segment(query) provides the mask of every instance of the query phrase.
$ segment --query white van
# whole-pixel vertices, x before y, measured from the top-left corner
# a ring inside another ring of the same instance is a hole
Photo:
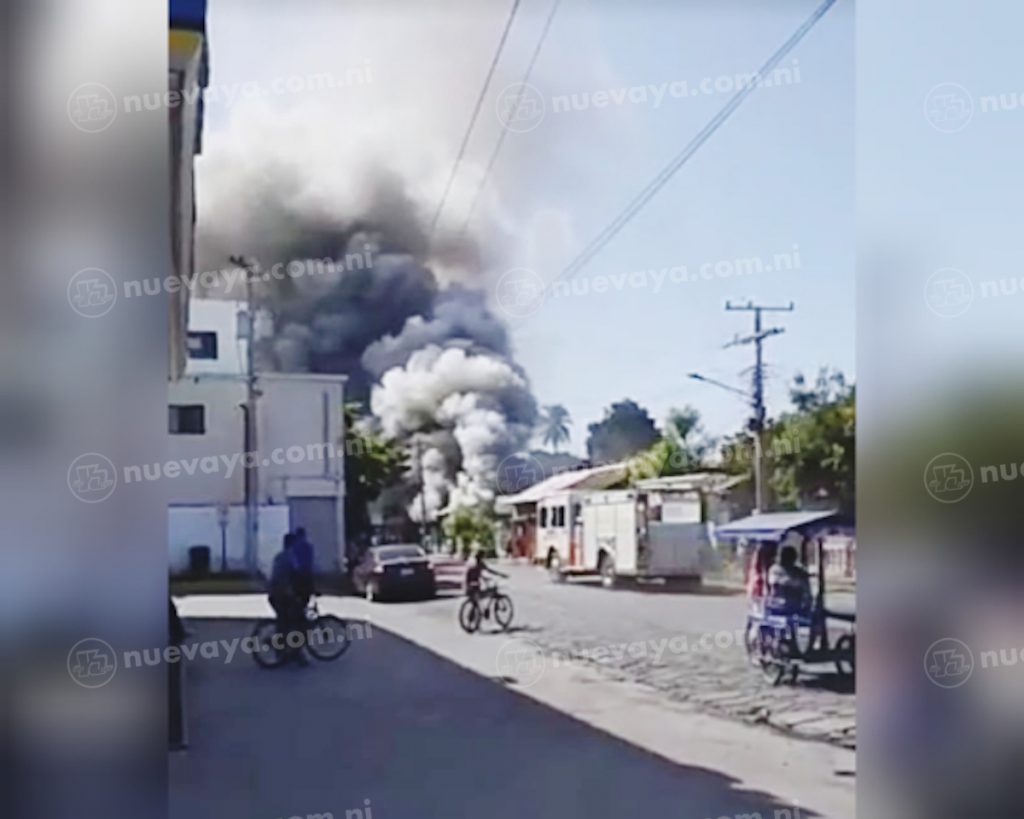
[[[553,553],[558,553],[558,562],[548,558],[548,566],[555,578],[568,574],[600,574],[604,585],[611,587],[619,577],[700,581],[704,569],[712,561],[712,550],[700,492],[666,492],[631,489],[572,493],[573,497],[545,499],[539,517],[555,524],[549,542]],[[564,517],[566,526],[559,526]],[[564,512],[550,510],[564,508]],[[566,543],[566,551],[559,550]]]

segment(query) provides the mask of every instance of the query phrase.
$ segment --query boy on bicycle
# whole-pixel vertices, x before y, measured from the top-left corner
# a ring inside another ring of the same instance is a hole
[[[486,565],[482,551],[477,551],[467,570],[466,577],[466,590],[467,596],[474,600],[478,599],[482,590],[483,582],[483,575],[488,574],[507,579],[508,576]]]

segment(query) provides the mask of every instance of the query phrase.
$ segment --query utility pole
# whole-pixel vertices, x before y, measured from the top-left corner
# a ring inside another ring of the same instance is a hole
[[[258,263],[239,255],[230,257],[232,262],[245,270],[246,318],[245,326],[246,346],[246,400],[244,406],[244,491],[246,510],[245,564],[251,573],[257,571],[259,532],[259,475],[257,402],[259,395],[255,365],[255,350],[256,320],[253,282],[258,270]]]
[[[420,514],[421,518],[420,529],[421,546],[426,550],[427,540],[427,515],[425,495],[425,483],[423,465],[423,453],[422,444],[418,436],[414,441],[418,481],[420,488],[419,496],[420,498]]]
[[[754,440],[754,467],[756,512],[764,511],[765,504],[763,474],[763,433],[765,421],[763,344],[764,339],[784,332],[784,328],[775,327],[766,329],[762,329],[762,314],[766,312],[792,312],[796,307],[792,301],[786,306],[774,306],[756,305],[749,301],[743,305],[736,305],[726,301],[725,311],[754,312],[754,333],[744,337],[737,336],[723,348],[754,343],[755,347],[755,362],[752,378],[752,399],[753,415],[749,424]]]

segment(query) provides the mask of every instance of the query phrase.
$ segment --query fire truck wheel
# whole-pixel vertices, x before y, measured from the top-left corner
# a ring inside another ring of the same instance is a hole
[[[611,588],[615,586],[616,582],[616,574],[614,560],[608,553],[602,553],[599,562],[599,570],[602,585],[606,588]]]
[[[564,582],[565,576],[562,570],[560,557],[556,551],[552,550],[548,553],[547,566],[550,578],[555,582]]]

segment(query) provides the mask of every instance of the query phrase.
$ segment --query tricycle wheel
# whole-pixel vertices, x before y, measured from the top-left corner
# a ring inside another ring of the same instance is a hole
[[[788,677],[795,682],[799,666],[795,656],[795,646],[793,636],[788,629],[771,628],[767,629],[763,626],[759,629],[758,638],[758,661],[763,675],[768,682],[774,686],[780,685]]]
[[[834,647],[835,657],[835,664],[839,675],[846,678],[854,676],[856,660],[855,649],[855,635],[851,634],[843,634],[836,642]]]
[[[757,666],[761,652],[758,624],[754,622],[749,622],[744,637],[744,642],[747,658],[751,665]]]
[[[786,665],[774,659],[761,658],[760,663],[761,671],[764,677],[772,686],[776,686],[780,685],[786,675]]]

